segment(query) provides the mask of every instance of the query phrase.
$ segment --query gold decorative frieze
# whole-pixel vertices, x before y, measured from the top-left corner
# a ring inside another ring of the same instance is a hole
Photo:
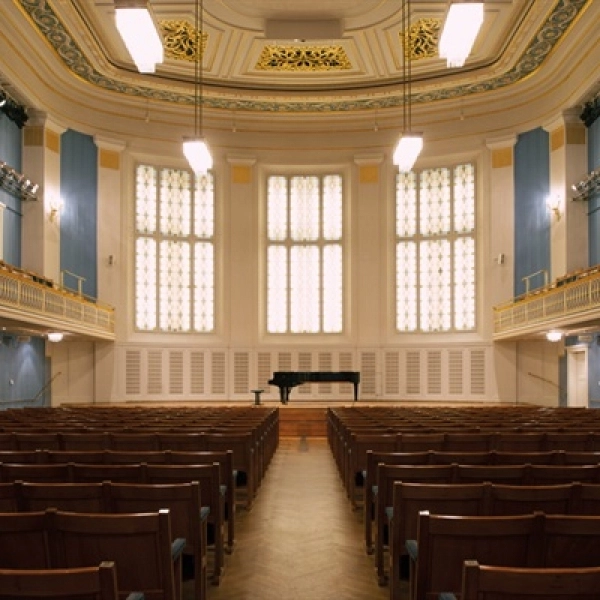
[[[347,70],[353,68],[342,46],[288,46],[266,45],[255,68],[260,70],[283,71],[310,71],[315,72],[320,71]]]
[[[441,20],[437,19],[428,18],[426,19],[420,19],[409,28],[410,44],[410,56],[411,60],[417,60],[437,57],[439,38],[442,25]],[[404,32],[399,32],[400,42],[403,48],[402,39]]]
[[[198,33],[195,27],[185,20],[162,20],[160,24],[164,45],[165,57],[177,60],[183,60],[195,62],[197,58],[201,58],[204,54],[207,44],[208,34],[205,32],[200,32],[199,38],[201,42],[200,56],[198,56],[196,45],[196,41]]]

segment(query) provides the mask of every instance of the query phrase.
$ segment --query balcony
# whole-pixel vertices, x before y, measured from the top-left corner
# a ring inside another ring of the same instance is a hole
[[[57,330],[82,338],[101,340],[115,340],[114,309],[84,296],[80,291],[76,293],[36,274],[16,268],[0,260],[0,325],[8,331],[32,335],[44,335],[49,331]]]
[[[495,341],[536,337],[551,329],[561,330],[565,336],[600,329],[600,265],[586,270],[582,270],[560,278],[545,286],[529,292],[504,304],[494,307],[494,332],[493,337]]]

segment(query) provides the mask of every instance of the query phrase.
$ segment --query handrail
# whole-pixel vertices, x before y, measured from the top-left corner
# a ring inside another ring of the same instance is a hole
[[[64,275],[68,275],[76,279],[77,279],[77,288],[79,296],[83,296],[82,285],[86,280],[86,278],[68,270],[65,269],[60,271],[60,287],[65,289],[64,280]]]
[[[560,327],[561,322],[576,323],[579,317],[588,321],[592,318],[600,318],[600,266],[559,278],[551,284],[518,297],[494,308],[494,339],[506,338],[521,332],[543,331],[549,327]]]
[[[529,293],[530,289],[530,283],[531,279],[541,274],[545,275],[544,276],[544,286],[548,286],[549,272],[545,269],[541,269],[529,275],[522,277],[522,281],[524,281],[526,289],[524,293]]]
[[[114,307],[95,301],[73,291],[61,288],[43,278],[0,263],[0,315],[19,321],[59,328],[67,331],[104,339],[114,339],[115,335]]]

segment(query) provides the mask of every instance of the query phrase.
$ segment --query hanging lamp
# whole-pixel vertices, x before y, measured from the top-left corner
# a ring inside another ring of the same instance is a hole
[[[202,132],[202,107],[203,101],[202,97],[203,75],[202,63],[203,59],[202,39],[203,31],[203,5],[201,0],[196,0],[195,11],[195,52],[194,56],[195,60],[194,97],[194,137],[184,139],[183,148],[183,153],[194,173],[205,173],[212,168],[213,163],[211,154],[207,144],[204,139]]]

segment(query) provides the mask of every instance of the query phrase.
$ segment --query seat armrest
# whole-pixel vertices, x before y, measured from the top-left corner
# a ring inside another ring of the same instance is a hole
[[[208,518],[210,514],[210,507],[206,506],[202,506],[200,512],[200,517],[201,521],[206,521]]]
[[[443,592],[445,593],[440,593],[438,596],[438,600],[457,600],[456,596],[452,593],[448,592]]]
[[[145,596],[143,592],[132,592],[127,596],[126,600],[145,600]]]
[[[412,560],[416,562],[418,558],[418,545],[416,540],[406,540],[405,546],[408,554]]]
[[[175,560],[179,559],[182,554],[184,549],[186,545],[186,541],[185,538],[178,538],[172,543],[171,550],[172,559]]]

